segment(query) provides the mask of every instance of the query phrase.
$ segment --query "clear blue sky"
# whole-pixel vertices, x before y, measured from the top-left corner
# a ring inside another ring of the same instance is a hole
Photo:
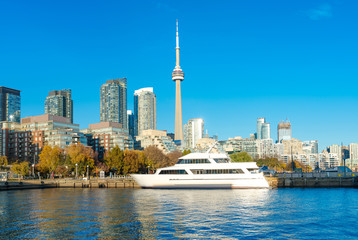
[[[73,92],[75,122],[87,129],[89,123],[99,122],[99,88],[105,81],[113,78],[128,77],[128,109],[133,109],[133,91],[143,87],[153,87],[157,97],[158,129],[174,132],[175,83],[170,79],[175,63],[175,20],[179,18],[181,57],[181,66],[185,73],[185,79],[182,84],[183,116],[184,123],[190,118],[203,117],[210,135],[217,134],[221,140],[236,136],[247,137],[256,130],[256,117],[265,117],[271,124],[272,138],[276,139],[276,128],[279,121],[288,118],[292,124],[293,137],[303,140],[319,140],[320,148],[333,144],[358,142],[358,98],[357,94],[358,66],[358,2],[353,0],[329,0],[325,1],[307,0],[289,1],[285,0],[219,1],[46,1],[0,1],[0,47],[0,85],[22,90],[22,117],[44,114],[44,101],[49,91],[70,88]]]

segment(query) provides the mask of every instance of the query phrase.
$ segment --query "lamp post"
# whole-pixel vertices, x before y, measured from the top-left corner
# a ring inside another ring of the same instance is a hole
[[[76,180],[78,176],[77,168],[78,164],[77,163],[75,164],[76,168]]]
[[[36,165],[32,164],[32,174],[35,179],[34,169],[34,166]]]
[[[149,175],[150,168],[149,164],[147,167],[148,169],[148,173]]]
[[[87,180],[89,180],[89,165],[87,165]]]

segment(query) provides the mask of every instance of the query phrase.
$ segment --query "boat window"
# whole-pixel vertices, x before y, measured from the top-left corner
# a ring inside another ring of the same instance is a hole
[[[184,170],[162,170],[158,173],[161,174],[189,174]]]
[[[216,163],[228,163],[229,161],[229,159],[221,158],[217,159],[214,159]]]
[[[247,170],[251,173],[253,174],[258,173],[259,173],[259,169],[257,168],[248,168]]]
[[[177,164],[202,164],[209,163],[211,162],[207,159],[180,159]]]
[[[194,174],[242,174],[244,173],[242,169],[191,169],[191,172]]]

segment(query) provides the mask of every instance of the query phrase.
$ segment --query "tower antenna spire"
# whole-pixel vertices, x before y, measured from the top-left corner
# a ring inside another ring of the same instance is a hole
[[[178,28],[178,18],[176,21],[176,48],[179,48],[179,34],[178,31],[179,33]]]
[[[182,114],[181,93],[181,83],[184,79],[184,74],[181,68],[180,69],[179,58],[179,41],[178,20],[176,20],[176,65],[173,71],[172,76],[172,80],[175,81],[176,85],[176,95],[175,116],[175,140],[179,140],[183,141],[183,133]]]

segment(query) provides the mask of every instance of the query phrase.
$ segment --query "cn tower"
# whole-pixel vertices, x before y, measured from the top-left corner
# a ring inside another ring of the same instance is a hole
[[[179,62],[179,44],[178,23],[178,19],[176,22],[176,65],[174,70],[173,71],[172,76],[172,80],[175,81],[176,85],[176,92],[175,113],[175,140],[180,140],[183,144],[183,128],[182,113],[181,92],[181,83],[184,79],[184,73],[180,67]]]

